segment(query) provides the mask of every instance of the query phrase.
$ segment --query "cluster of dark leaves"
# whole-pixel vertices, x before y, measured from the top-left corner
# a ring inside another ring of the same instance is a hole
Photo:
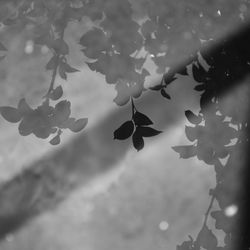
[[[46,139],[52,134],[56,134],[50,141],[51,145],[56,145],[60,143],[60,136],[63,129],[69,129],[74,132],[78,132],[82,130],[87,124],[87,118],[77,119],[69,117],[71,113],[70,106],[70,102],[66,100],[63,100],[57,103],[54,107],[49,105],[48,99],[35,109],[33,109],[26,103],[25,99],[21,99],[19,103],[17,108],[6,106],[0,107],[0,111],[3,118],[12,123],[19,123],[18,129],[21,136],[26,136],[32,134],[39,138]],[[51,98],[55,100],[61,95],[62,91],[60,87],[57,87],[51,94]]]
[[[46,67],[47,70],[54,70],[58,68],[58,70],[59,74],[62,79],[67,80],[67,74],[70,73],[78,72],[79,70],[74,68],[68,64],[66,59],[65,56],[57,56],[56,54],[52,56],[52,57],[47,64]]]
[[[84,46],[82,50],[87,57],[96,60],[92,62],[87,63],[90,69],[98,72],[104,75],[107,83],[116,84],[123,84],[125,87],[116,87],[118,97],[114,100],[117,104],[122,105],[126,104],[131,97],[137,98],[142,94],[145,77],[150,73],[143,67],[146,57],[135,58],[134,54],[139,52],[143,46],[143,39],[139,31],[140,25],[134,21],[132,16],[133,12],[130,4],[128,0],[122,1],[116,1],[112,0],[103,2],[103,3],[99,11],[102,11],[103,18],[98,27],[95,27],[90,30],[80,38],[80,45]],[[120,93],[120,90],[127,88],[127,84],[133,84],[138,86],[135,91],[122,91],[125,93]],[[126,95],[123,101],[120,101],[119,95],[123,95]]]
[[[114,131],[114,139],[123,140],[124,140],[132,136],[132,140],[134,148],[138,151],[144,148],[144,138],[147,137],[152,137],[157,135],[161,133],[161,131],[156,130],[153,128],[148,126],[153,124],[153,123],[149,117],[144,114],[140,112],[136,111],[133,115],[131,120],[124,122],[119,128]]]
[[[213,165],[216,173],[216,187],[209,193],[215,198],[219,205],[219,209],[210,213],[210,215],[215,221],[215,228],[225,232],[224,247],[216,245],[216,239],[209,230],[202,228],[195,241],[192,239],[177,247],[178,250],[203,249],[231,249],[236,246],[241,246],[248,236],[245,232],[241,233],[240,226],[240,221],[244,226],[244,208],[246,197],[243,184],[239,183],[238,179],[242,179],[244,171],[244,151],[249,145],[249,134],[245,132],[248,125],[248,118],[247,113],[249,106],[249,85],[243,87],[243,92],[238,93],[237,88],[231,95],[230,104],[227,103],[227,98],[221,94],[230,89],[236,83],[243,80],[250,71],[249,63],[250,57],[249,43],[250,39],[249,30],[247,29],[229,40],[223,40],[219,45],[212,41],[208,41],[203,44],[203,48],[200,52],[200,56],[208,67],[206,68],[201,60],[196,59],[191,63],[192,77],[198,84],[194,90],[201,92],[200,105],[200,110],[198,116],[188,109],[185,114],[192,126],[186,126],[185,131],[187,138],[194,144],[190,145],[172,147],[174,150],[179,153],[180,157],[186,159],[195,156],[209,165]],[[238,211],[235,215],[230,217],[225,214],[225,209],[233,204],[237,206]],[[200,244],[200,235],[205,232],[204,239],[208,239],[210,242]],[[222,159],[227,160],[222,164]],[[231,97],[235,95],[235,99]]]

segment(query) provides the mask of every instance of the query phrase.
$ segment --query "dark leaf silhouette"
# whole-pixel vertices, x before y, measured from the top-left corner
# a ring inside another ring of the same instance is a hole
[[[185,115],[189,122],[193,124],[198,124],[202,122],[202,117],[200,116],[195,115],[191,110],[187,110],[186,112],[185,110]]]
[[[160,90],[164,87],[161,83],[160,85],[156,85],[152,87],[148,88],[155,91],[156,91]]]
[[[143,149],[144,145],[144,141],[142,136],[139,130],[138,131],[138,127],[132,137],[133,145],[136,150],[139,151],[142,149]]]
[[[196,86],[195,85],[194,90],[199,91],[204,91],[206,87],[206,85],[205,84],[201,84]]]
[[[171,99],[170,95],[166,92],[164,88],[162,88],[161,91],[161,95],[166,98],[169,99]]]
[[[138,126],[142,126],[149,125],[153,124],[153,123],[149,117],[148,117],[144,114],[140,112],[136,111],[134,115],[133,114],[133,119],[136,125]]]
[[[184,67],[182,68],[175,73],[177,73],[181,75],[188,75],[187,68],[188,67]]]
[[[166,86],[173,82],[173,81],[177,79],[177,77],[175,77],[173,73],[166,73],[163,77],[162,81],[164,84]]]
[[[75,121],[70,124],[69,125],[68,127],[71,131],[77,133],[75,132],[80,132],[81,130],[85,128],[88,122],[88,119],[86,118],[82,118],[80,119],[79,119]]]
[[[174,151],[176,151],[178,154],[179,152],[180,158],[186,159],[194,156],[197,154],[197,148],[195,146],[191,145],[187,145],[185,146],[178,146],[172,147]]]
[[[56,145],[60,144],[60,135],[56,135],[55,137],[50,140],[50,144],[52,145]]]
[[[124,140],[130,137],[132,134],[134,130],[134,125],[132,121],[126,121],[126,122],[122,124],[119,128],[114,131],[114,139],[123,140]]]
[[[57,100],[61,98],[63,94],[63,90],[61,85],[59,86],[50,92],[49,97],[51,100]]]
[[[199,63],[197,67],[196,64],[193,64],[192,68],[193,72],[193,76],[195,81],[200,82],[204,82],[206,80],[207,74],[207,73],[203,67],[202,67]]]
[[[22,117],[22,116],[18,109],[12,107],[6,106],[2,107],[0,107],[0,111],[2,116],[3,116],[3,118],[12,123],[16,123],[20,121]]]
[[[153,129],[155,128],[147,127],[139,127],[141,126],[137,127],[138,134],[139,132],[142,136],[143,137],[150,137],[155,136],[163,132]]]

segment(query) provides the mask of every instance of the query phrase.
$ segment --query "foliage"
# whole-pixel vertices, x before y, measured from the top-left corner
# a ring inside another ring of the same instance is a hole
[[[136,109],[134,102],[146,90],[144,84],[146,77],[150,74],[144,65],[150,57],[157,67],[157,72],[163,74],[162,82],[148,89],[154,91],[159,91],[160,95],[169,100],[170,96],[167,92],[167,88],[181,75],[193,78],[198,84],[194,90],[201,92],[200,105],[200,112],[196,114],[190,110],[185,111],[185,116],[191,125],[185,127],[185,134],[192,144],[172,147],[184,159],[195,157],[209,165],[213,165],[216,173],[216,187],[210,192],[211,202],[205,216],[204,223],[195,240],[190,236],[188,240],[177,246],[177,250],[196,250],[200,249],[215,250],[227,250],[234,244],[242,245],[247,235],[243,233],[240,238],[239,233],[232,224],[240,220],[239,213],[230,219],[225,214],[225,209],[232,204],[237,204],[239,211],[244,211],[243,207],[245,196],[226,195],[227,191],[232,191],[231,174],[243,171],[241,166],[237,168],[234,164],[235,158],[239,157],[241,146],[248,146],[248,135],[241,136],[248,129],[248,122],[245,114],[240,114],[236,107],[229,108],[222,104],[221,94],[243,78],[249,71],[250,52],[247,45],[250,41],[248,29],[236,37],[216,43],[217,31],[222,32],[229,22],[228,17],[234,22],[240,23],[244,22],[244,13],[238,13],[240,4],[250,5],[244,1],[218,1],[205,8],[201,8],[206,1],[196,1],[192,6],[185,0],[180,1],[184,6],[181,10],[175,2],[162,0],[151,1],[147,0],[139,1],[140,9],[145,16],[142,20],[136,20],[131,3],[127,0],[120,1],[114,0],[34,0],[8,1],[0,1],[0,22],[6,27],[15,25],[19,23],[32,25],[35,36],[34,41],[37,46],[44,45],[48,47],[51,52],[51,57],[44,69],[52,72],[51,81],[41,104],[33,110],[23,98],[19,102],[17,108],[4,106],[0,108],[1,115],[8,121],[14,123],[19,123],[19,133],[24,136],[33,134],[39,138],[47,138],[53,134],[50,144],[55,145],[60,144],[60,136],[65,128],[75,132],[81,131],[87,125],[87,118],[76,119],[71,117],[70,102],[66,100],[60,100],[63,95],[63,87],[57,84],[56,77],[67,80],[68,74],[79,72],[67,62],[70,54],[69,47],[64,37],[65,30],[70,22],[80,21],[86,16],[92,21],[93,27],[81,36],[79,43],[82,51],[89,59],[86,63],[91,70],[104,74],[107,84],[114,84],[117,94],[114,101],[121,106],[131,102],[133,116],[114,131],[114,139],[123,140],[132,137],[133,146],[139,151],[144,147],[144,138],[158,135],[161,132],[149,126],[154,124],[149,117]],[[225,232],[224,246],[219,246],[217,238],[207,224],[209,214],[215,221],[215,227]],[[176,53],[178,41],[185,39],[187,50]],[[7,50],[5,45],[0,43],[1,56],[0,61],[4,59]],[[210,213],[214,199],[219,203],[219,210]],[[199,23],[194,22],[190,16],[199,17]],[[228,156],[228,160],[224,166],[220,161]],[[243,102],[247,103],[248,92]],[[173,18],[180,15],[181,19]],[[220,27],[215,30],[214,25]],[[231,143],[234,138],[235,144]]]

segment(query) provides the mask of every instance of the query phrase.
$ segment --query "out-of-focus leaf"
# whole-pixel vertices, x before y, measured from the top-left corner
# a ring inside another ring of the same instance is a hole
[[[5,120],[6,120],[12,123],[16,123],[20,121],[22,117],[22,116],[18,109],[12,107],[6,106],[2,106],[4,107],[0,107],[0,110],[1,114]]]
[[[61,101],[55,105],[55,114],[54,118],[56,123],[58,124],[59,122],[59,124],[68,119],[70,115],[71,111],[70,109],[70,105],[71,105],[69,101],[68,101],[65,100]]]
[[[126,121],[126,122],[122,124],[119,128],[114,131],[114,139],[123,140],[124,140],[130,137],[132,134],[134,130],[134,125],[132,121]]]
[[[217,245],[218,245],[218,241],[216,237],[213,233],[207,226],[208,225],[204,225],[202,229],[199,233],[196,241],[198,245],[208,250],[212,250],[216,249]]]
[[[35,111],[33,112],[28,114],[24,116],[24,117],[20,123],[18,127],[18,128],[20,135],[25,136],[26,136],[32,133],[35,127],[36,128],[39,124],[39,120],[40,118],[37,112]]]
[[[67,44],[64,40],[60,39],[57,39],[53,41],[51,45],[51,47],[55,50],[57,54],[66,55],[69,53],[69,48]]]
[[[139,127],[137,128],[138,132],[143,136],[141,137],[150,137],[155,136],[163,132],[161,131],[155,130],[154,128],[148,127]]]
[[[0,42],[0,51],[7,51],[6,47]]]
[[[29,106],[24,98],[20,99],[20,100],[18,104],[18,109],[21,115],[23,116],[31,112],[32,112],[32,110],[30,106]]]
[[[185,113],[185,115],[189,122],[196,125],[202,122],[202,117],[200,116],[195,115],[191,110],[186,110]]]
[[[61,63],[59,66],[59,74],[62,79],[67,80],[67,75],[64,67],[61,66]]]
[[[148,117],[144,114],[140,112],[136,111],[134,115],[133,114],[133,119],[136,125],[138,126],[142,126],[149,125],[153,124],[153,123],[149,117]]]
[[[51,126],[50,128],[49,124],[43,124],[43,126],[38,126],[33,129],[33,131],[34,135],[38,137],[39,138],[45,139],[48,138],[51,133]]]
[[[51,92],[49,95],[49,98],[52,100],[57,100],[61,98],[63,94],[63,90],[61,85],[57,87],[52,91]]]
[[[68,127],[71,131],[76,133],[81,131],[81,130],[85,128],[88,122],[88,119],[86,118],[82,118],[80,119],[79,119],[70,124],[70,126]]]
[[[136,150],[139,151],[142,149],[143,149],[144,145],[144,141],[142,136],[139,130],[138,131],[138,127],[132,137],[133,145]]]
[[[170,95],[166,92],[164,88],[162,88],[161,91],[160,91],[162,96],[167,99],[171,99]]]
[[[55,68],[57,64],[57,56],[54,55],[49,61],[46,65],[46,69],[48,70],[52,70],[55,69]]]
[[[1,61],[7,56],[0,56],[0,61]]]
[[[64,67],[65,72],[70,73],[79,72],[79,70],[72,67],[68,64],[63,62],[62,65],[62,67]]]
[[[178,146],[172,147],[174,151],[176,151],[178,154],[179,152],[180,158],[186,159],[194,156],[197,154],[197,148],[193,145],[187,145],[183,146]]]
[[[185,132],[188,139],[189,140],[192,142],[197,139],[198,139],[197,136],[197,127],[195,127],[185,126]]]

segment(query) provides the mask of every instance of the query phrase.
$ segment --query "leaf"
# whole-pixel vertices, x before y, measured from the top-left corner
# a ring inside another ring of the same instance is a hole
[[[188,67],[184,67],[182,68],[175,73],[177,73],[181,75],[188,75],[187,68]]]
[[[157,91],[162,89],[164,87],[161,83],[160,85],[156,85],[152,87],[148,88],[151,90]]]
[[[114,131],[114,139],[123,140],[124,140],[130,137],[132,134],[134,130],[134,123],[131,121],[126,121],[126,122],[122,124],[119,128]]]
[[[161,91],[161,95],[166,98],[169,99],[171,99],[170,95],[166,92],[164,88],[162,88]]]
[[[170,73],[166,73],[163,77],[162,81],[166,86],[170,84],[172,82],[178,78],[173,75],[176,75],[171,72]]]
[[[149,117],[148,117],[144,114],[137,111],[136,111],[134,115],[133,116],[133,120],[137,126],[152,125],[153,123]]]
[[[62,79],[67,80],[67,77],[65,69],[60,62],[59,67],[59,74]]]
[[[191,110],[186,110],[185,113],[185,115],[189,122],[196,125],[202,122],[202,117],[200,116],[195,115]]]
[[[41,124],[43,125],[34,128],[33,131],[34,135],[38,137],[39,138],[45,139],[48,138],[51,133],[52,129],[49,125],[50,124]]]
[[[79,70],[72,67],[68,64],[63,62],[63,64],[62,62],[65,72],[70,73],[79,72]]]
[[[161,131],[155,130],[154,128],[148,127],[139,127],[137,128],[138,132],[143,136],[141,137],[150,137],[155,136],[163,132]]]
[[[70,108],[70,104],[71,105],[69,101],[64,100],[62,101],[61,101],[55,105],[55,113],[54,117],[56,124],[60,124],[61,123],[69,118],[71,112]]]
[[[6,47],[0,42],[0,51],[7,51]]]
[[[26,114],[20,123],[18,127],[18,128],[20,135],[25,136],[26,136],[32,133],[34,129],[35,128],[36,128],[39,123],[39,115],[37,111],[33,111],[32,113]]]
[[[206,85],[204,84],[199,84],[201,85],[196,85],[194,88],[194,90],[198,91],[202,91],[206,89]]]
[[[71,131],[76,133],[81,131],[81,130],[85,128],[88,122],[88,119],[86,118],[82,118],[80,119],[79,119],[70,124],[70,126],[68,127]]]
[[[50,144],[53,145],[58,145],[60,142],[60,137],[61,136],[57,135],[55,137],[50,140]]]
[[[21,115],[23,116],[33,111],[30,106],[29,106],[24,98],[20,99],[20,100],[18,104],[18,109]]]
[[[46,65],[46,70],[52,70],[56,68],[57,62],[57,56],[53,56]]]
[[[195,127],[185,126],[185,132],[188,139],[189,140],[192,142],[197,139],[198,139],[197,136],[197,127]],[[199,125],[198,127],[200,127]]]
[[[21,120],[22,116],[18,109],[12,107],[6,106],[2,106],[4,107],[0,107],[0,110],[1,114],[5,120],[9,121],[7,122],[15,123],[19,122]]]
[[[139,150],[143,149],[144,145],[144,141],[142,136],[139,130],[138,131],[138,127],[132,137],[132,140],[134,148],[138,151],[141,151]]]
[[[202,247],[208,250],[214,250],[217,246],[218,245],[218,241],[216,237],[213,233],[207,226],[208,225],[204,225],[202,229],[199,233],[196,242]]]
[[[61,61],[59,65],[59,75],[60,75],[62,79],[66,80],[67,78],[67,74],[65,73],[71,73],[78,72],[79,70],[72,67],[68,64],[62,61]]]
[[[194,63],[192,67],[193,76],[194,80],[198,82],[204,82],[206,79],[207,73],[203,67],[202,67],[199,63],[197,67]]]
[[[63,94],[63,90],[61,85],[59,86],[55,89],[52,91],[51,92],[49,95],[49,98],[52,100],[57,100],[61,98]]]
[[[179,152],[180,158],[186,159],[194,156],[197,154],[197,148],[193,145],[188,145],[184,146],[178,146],[172,147],[174,151],[176,151],[178,154]]]
[[[67,44],[64,40],[57,38],[59,39],[57,39],[53,41],[52,42],[51,47],[55,50],[57,54],[66,55],[69,53],[69,48]]]

